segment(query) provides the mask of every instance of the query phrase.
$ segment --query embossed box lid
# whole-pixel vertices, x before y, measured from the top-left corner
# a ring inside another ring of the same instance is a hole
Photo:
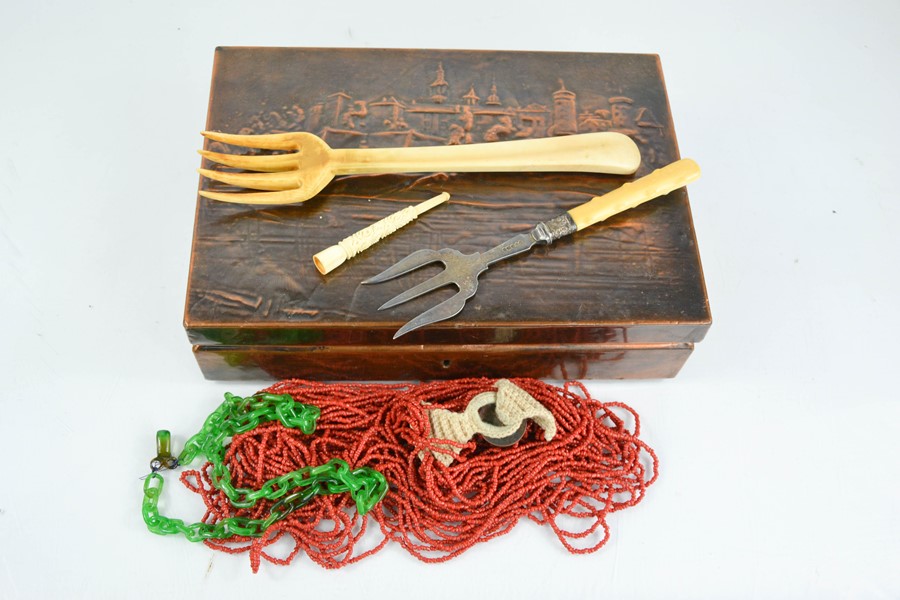
[[[436,272],[430,269],[373,287],[359,284],[416,249],[453,247],[465,254],[483,250],[633,178],[580,173],[429,173],[421,174],[340,176],[314,199],[292,206],[256,207],[198,199],[184,325],[196,349],[268,347],[307,353],[326,348],[367,348],[354,359],[373,366],[357,372],[379,380],[378,364],[429,346],[452,347],[561,348],[581,344],[661,344],[689,346],[702,339],[712,322],[686,192],[681,190],[532,252],[498,264],[482,275],[479,290],[459,316],[391,340],[402,323],[455,292],[451,287],[387,311],[376,310],[385,300]],[[296,130],[314,132],[335,148],[433,145],[519,139],[597,131],[620,131],[638,142],[643,162],[635,177],[680,158],[658,57],[651,55],[470,51],[276,48],[220,48],[216,51],[207,128],[223,132],[262,133]],[[324,277],[314,268],[312,255],[394,211],[444,191],[451,193],[449,201]]]

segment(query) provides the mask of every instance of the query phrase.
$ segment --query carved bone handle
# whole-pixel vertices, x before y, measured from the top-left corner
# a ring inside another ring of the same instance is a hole
[[[598,196],[583,204],[568,211],[578,230],[582,229],[650,200],[669,193],[694,181],[700,176],[699,166],[692,159],[681,159],[632,182],[626,184],[602,196]]]
[[[640,152],[634,141],[622,134],[611,132],[600,132],[549,138],[448,146],[366,149],[333,149],[334,169],[336,175],[372,173],[457,172],[529,172],[533,171],[586,172],[617,174],[633,174],[640,164]]]
[[[423,213],[446,201],[450,196],[446,191],[437,196],[416,205],[407,207],[386,217],[340,241],[336,244],[314,255],[313,260],[318,271],[324,275],[332,271],[343,263],[414,220]]]

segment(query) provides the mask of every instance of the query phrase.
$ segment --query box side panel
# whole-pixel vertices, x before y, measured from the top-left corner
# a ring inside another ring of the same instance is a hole
[[[426,347],[406,346],[395,348],[388,352],[379,347],[252,347],[194,346],[195,358],[207,379],[274,379],[299,378],[313,380],[355,380],[394,381],[448,379],[471,377],[510,377],[515,376],[556,379],[629,379],[674,377],[692,352],[694,344],[646,345],[585,345],[559,346],[430,346]]]

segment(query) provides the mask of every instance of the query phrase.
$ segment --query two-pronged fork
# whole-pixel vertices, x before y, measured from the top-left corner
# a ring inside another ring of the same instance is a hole
[[[540,223],[528,234],[520,234],[485,252],[466,255],[452,249],[435,250],[425,249],[413,253],[377,275],[363,282],[365,284],[380,283],[400,276],[431,263],[440,262],[446,266],[444,271],[385,302],[379,310],[393,307],[445,286],[454,285],[460,290],[454,296],[425,311],[401,327],[394,335],[394,339],[417,328],[456,316],[462,311],[467,300],[476,294],[479,275],[493,263],[527,251],[537,244],[547,244],[650,200],[669,193],[697,179],[701,175],[698,165],[690,159],[682,159],[608,193],[594,198],[545,223]]]
[[[208,139],[231,145],[288,152],[274,155],[244,155],[199,151],[206,159],[224,166],[254,172],[240,172],[200,169],[202,176],[227,184],[262,191],[238,193],[201,190],[199,195],[215,200],[238,203],[276,205],[302,202],[316,196],[336,175],[388,173],[449,172],[527,172],[531,171],[586,172],[617,174],[633,174],[640,164],[640,153],[635,143],[627,136],[612,132],[579,134],[561,137],[449,146],[360,149],[332,149],[321,139],[313,134],[300,132],[256,135],[242,135],[202,132]]]

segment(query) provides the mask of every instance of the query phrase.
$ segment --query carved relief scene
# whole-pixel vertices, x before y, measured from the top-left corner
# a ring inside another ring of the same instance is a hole
[[[442,62],[420,68],[419,94],[387,90],[375,97],[359,98],[352,93],[351,85],[305,104],[301,101],[275,109],[262,110],[246,118],[238,133],[249,134],[306,131],[317,134],[334,148],[396,147],[426,145],[453,145],[611,131],[628,135],[645,148],[647,162],[654,163],[654,146],[664,135],[665,127],[647,106],[626,95],[599,95],[595,89],[583,99],[561,79],[545,83],[546,97],[537,97],[532,88],[527,98],[518,99],[512,90],[522,89],[514,75],[501,72],[496,75],[458,73],[451,77]]]

